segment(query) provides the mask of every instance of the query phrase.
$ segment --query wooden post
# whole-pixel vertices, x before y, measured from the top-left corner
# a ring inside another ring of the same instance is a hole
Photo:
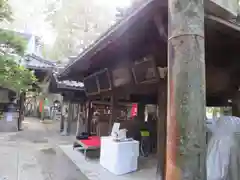
[[[77,127],[76,136],[80,136],[82,132],[83,132],[87,131],[85,129],[85,124],[83,112],[83,104],[81,103],[82,104],[78,104],[78,114]]]
[[[232,100],[232,115],[235,116],[240,117],[240,93],[238,90],[235,94],[234,98]]]
[[[60,128],[60,133],[64,132],[64,125],[66,120],[65,117],[65,113],[66,103],[67,102],[63,101],[61,109],[61,113]]]
[[[116,120],[117,116],[116,112],[117,108],[116,105],[117,107],[117,99],[116,94],[113,93],[111,97],[111,108],[110,106],[111,111],[111,115],[109,121],[109,133],[111,133],[113,124]]]
[[[80,133],[81,124],[80,120],[80,116],[82,112],[81,111],[81,104],[77,104],[77,125],[76,136],[79,136],[81,132]]]
[[[169,0],[168,3],[169,10],[168,43],[168,98],[167,133],[167,159],[166,180],[181,180],[185,179],[194,180],[206,180],[205,156],[206,146],[206,132],[204,120],[206,113],[205,107],[206,103],[205,96],[205,59],[204,36],[204,9],[203,0]]]
[[[138,103],[137,116],[138,120],[142,122],[144,122],[145,118],[145,104],[143,102],[139,102],[141,103]]]
[[[157,155],[158,159],[157,172],[157,179],[160,180],[160,179],[163,180],[165,179],[165,175],[166,167],[165,169],[166,161],[166,139],[167,119],[167,83],[165,79],[162,83],[161,81],[158,90],[158,104],[157,117],[158,115],[157,124]]]
[[[66,133],[66,135],[70,135],[71,131],[71,125],[73,120],[74,108],[74,103],[73,105],[70,101],[69,104],[69,108],[67,120]]]
[[[86,123],[87,127],[86,128],[88,133],[91,134],[91,129],[92,121],[93,113],[93,109],[91,103],[91,102],[90,100],[87,104],[87,108],[85,109],[87,109],[86,114],[87,112],[87,123],[86,121],[87,125]]]

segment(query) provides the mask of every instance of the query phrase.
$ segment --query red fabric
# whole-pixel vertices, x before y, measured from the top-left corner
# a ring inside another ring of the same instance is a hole
[[[80,140],[81,143],[89,147],[100,147],[101,143],[100,138],[99,136],[89,136],[88,139],[84,140]]]
[[[42,112],[43,106],[43,101],[41,100],[39,104],[39,112]]]
[[[131,117],[135,117],[137,114],[138,104],[134,103],[133,105],[132,103],[131,116]]]

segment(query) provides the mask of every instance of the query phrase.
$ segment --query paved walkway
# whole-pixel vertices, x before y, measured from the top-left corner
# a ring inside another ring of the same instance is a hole
[[[73,140],[74,136],[67,137],[63,137],[59,135],[59,123],[49,124],[50,123],[42,124],[38,120],[31,118],[26,118],[24,122],[24,131],[20,132],[6,133],[0,133],[0,155],[1,159],[0,164],[0,180],[68,180],[88,180],[80,171],[73,162],[67,158],[64,154],[59,147],[59,145],[69,144]]]

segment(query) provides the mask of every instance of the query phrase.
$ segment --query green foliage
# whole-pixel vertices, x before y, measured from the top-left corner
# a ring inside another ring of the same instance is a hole
[[[10,7],[8,3],[8,0],[0,0],[0,21],[8,21],[12,20],[12,12]]]
[[[80,53],[89,46],[104,32],[110,27],[115,19],[115,13],[108,9],[102,5],[96,4],[97,0],[84,0],[72,1],[69,4],[69,0],[62,0],[60,4],[59,1],[55,1],[47,7],[46,12],[45,10],[46,17],[45,21],[51,24],[53,28],[57,35],[56,41],[51,48],[47,48],[46,54],[46,58],[53,59],[59,59],[63,60],[70,56],[74,56]]]
[[[29,89],[31,89],[31,85],[35,82],[36,82],[36,79],[32,71],[30,71],[17,63],[13,56],[6,55],[2,55],[1,57],[0,55],[0,86],[8,88],[19,92],[22,91],[26,91]]]
[[[26,40],[22,39],[24,38],[19,37],[19,35],[12,31],[5,30],[1,29],[0,32],[0,45],[1,43],[0,52],[1,52],[5,54],[9,52],[11,50],[13,50],[14,51],[10,53],[15,53],[22,56],[23,54],[24,56],[24,52],[26,45]]]
[[[35,81],[36,83],[36,79],[33,73],[29,70],[25,68],[18,63],[17,58],[18,58],[24,55],[25,45],[26,47],[26,41],[17,34],[14,32],[6,30],[0,30],[0,86],[11,89],[18,92],[25,91],[26,91],[31,88],[31,86]],[[12,18],[10,18],[12,13],[10,8],[8,4],[7,5],[8,0],[0,0],[0,21],[6,20],[10,20]]]

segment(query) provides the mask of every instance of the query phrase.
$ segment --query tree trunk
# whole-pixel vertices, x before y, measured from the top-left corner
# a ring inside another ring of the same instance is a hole
[[[204,37],[204,9],[203,0],[169,0],[169,7],[168,60],[168,105],[167,128],[167,161],[166,180],[206,180],[206,170],[205,166],[206,154],[206,132],[204,120],[206,115],[205,104],[205,60]]]
[[[27,93],[23,92],[21,94],[20,92],[19,107],[19,115],[18,119],[17,124],[18,131],[22,130],[22,121],[24,121],[24,108],[25,110],[24,103],[26,94]]]

